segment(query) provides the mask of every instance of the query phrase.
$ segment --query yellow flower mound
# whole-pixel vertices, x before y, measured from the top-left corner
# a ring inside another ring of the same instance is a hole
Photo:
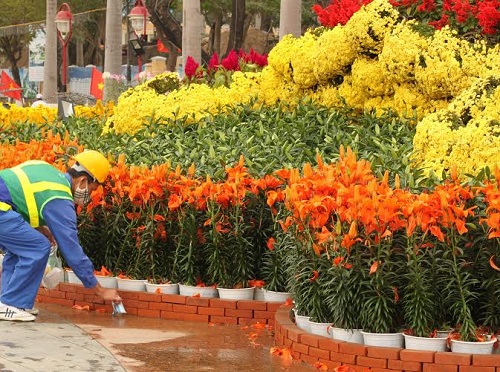
[[[270,66],[275,70],[276,74],[287,82],[292,82],[292,74],[291,63],[292,53],[293,47],[296,41],[295,37],[290,34],[284,36],[280,42],[271,50],[268,56],[268,66]]]
[[[356,87],[356,90],[364,92],[366,98],[368,98],[393,94],[394,92],[393,86],[387,83],[384,74],[384,65],[377,60],[365,57],[357,58],[352,65],[352,85]]]
[[[57,108],[50,107],[41,105],[37,107],[22,107],[15,105],[10,105],[8,109],[0,105],[0,127],[8,127],[12,124],[17,123],[33,123],[37,125],[42,125],[48,123],[52,123],[58,120],[58,112]],[[74,107],[75,113],[75,117],[88,119],[97,117],[101,118],[105,118],[109,115],[113,115],[114,106],[113,101],[105,105],[100,101],[98,101],[95,106],[86,106],[78,105]]]
[[[418,124],[416,134],[414,138],[414,153],[413,160],[417,165],[422,166],[430,172],[432,171],[440,175],[444,171],[448,171],[455,165],[462,174],[476,174],[487,165],[491,168],[500,164],[500,111],[497,106],[500,99],[500,76],[478,80],[444,109],[427,116]]]
[[[316,48],[317,38],[312,32],[306,32],[304,36],[298,39],[293,43],[291,51],[291,67],[293,71],[293,82],[300,88],[309,88],[317,84],[318,80],[314,74],[314,67],[317,63],[313,57],[313,52]]]
[[[258,100],[267,105],[274,105],[278,103],[282,103],[286,105],[294,105],[299,100],[302,95],[300,92],[300,88],[296,85],[287,83],[281,77],[271,66],[266,66],[261,73],[261,88],[258,94]]]
[[[415,67],[415,78],[420,89],[428,96],[433,99],[451,98],[457,95],[471,84],[473,78],[481,75],[482,64],[485,60],[479,56],[473,60],[467,59],[468,65],[463,67],[463,55],[475,56],[475,54],[470,47],[468,42],[454,37],[447,27],[436,33],[429,43],[428,48],[421,50],[418,61]]]
[[[336,76],[345,75],[348,67],[353,63],[357,56],[356,44],[352,43],[350,35],[344,26],[338,26],[332,29],[324,31],[317,40],[316,47],[313,51],[312,58],[315,62],[313,68],[313,72],[317,80],[322,84],[327,85],[330,79]]]
[[[400,23],[396,25],[391,33],[385,37],[383,49],[378,57],[384,77],[389,85],[415,82],[415,65],[418,64],[420,52],[428,47],[428,40],[412,29],[416,22],[411,21]]]
[[[390,33],[397,21],[399,14],[395,8],[387,1],[383,0],[374,0],[368,5],[363,7],[352,16],[346,24],[346,29],[350,37],[358,52],[380,54],[383,47],[385,36]]]
[[[109,117],[104,128],[104,133],[112,130],[116,133],[135,133],[147,124],[158,121],[165,122],[169,120],[181,119],[185,120],[185,124],[196,123],[208,115],[213,115],[224,112],[238,103],[249,102],[253,95],[257,95],[260,79],[260,74],[248,72],[246,73],[236,72],[230,88],[223,86],[212,88],[205,84],[192,84],[188,86],[183,86],[166,94],[159,94],[152,88],[148,87],[145,83],[123,94],[119,97],[114,116]]]

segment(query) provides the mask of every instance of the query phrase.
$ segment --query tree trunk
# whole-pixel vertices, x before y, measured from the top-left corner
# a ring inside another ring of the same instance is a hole
[[[182,59],[183,69],[186,65],[187,58],[192,57],[200,65],[202,61],[201,56],[201,27],[200,27],[202,19],[200,11],[200,0],[183,0],[183,15],[182,50]]]
[[[147,2],[148,10],[151,16],[150,19],[151,21],[158,31],[158,36],[164,45],[169,48],[169,54],[167,60],[167,69],[174,72],[177,64],[178,51],[182,49],[182,31],[181,26],[169,11],[168,2],[161,2],[153,6],[152,2]]]
[[[226,51],[225,56],[227,56],[231,50],[239,51],[242,48],[244,40],[244,25],[246,16],[245,13],[245,0],[232,0],[232,14],[230,26],[228,45]]]
[[[45,56],[44,67],[43,96],[44,100],[48,103],[57,103],[57,31],[55,23],[55,19],[57,11],[57,0],[47,0],[46,7],[46,23],[45,27],[46,35]]]
[[[84,66],[84,49],[83,42],[79,37],[76,41],[76,65],[82,67]]]
[[[301,37],[301,0],[281,0],[280,13],[280,18],[279,39],[281,40],[285,35],[290,34],[294,35],[296,37]]]
[[[22,54],[22,50],[21,43],[19,35],[13,34],[0,37],[0,49],[4,52],[7,59],[10,62],[13,78],[18,85],[22,86],[20,78],[19,68],[16,63],[21,59]]]
[[[222,18],[222,14],[220,13],[214,15],[214,21],[211,26],[210,30],[209,41],[209,54],[217,53],[220,57],[221,49],[221,38]]]
[[[177,59],[179,55],[178,50],[176,46],[169,42],[167,45],[169,50],[168,56],[167,58],[166,67],[168,71],[176,71],[177,61]]]
[[[121,75],[122,53],[122,14],[122,0],[107,0],[106,17],[106,30],[105,47],[104,70],[112,75]],[[111,78],[104,81],[104,101],[108,101],[112,100],[116,101],[120,93],[119,89],[120,89],[121,82]]]

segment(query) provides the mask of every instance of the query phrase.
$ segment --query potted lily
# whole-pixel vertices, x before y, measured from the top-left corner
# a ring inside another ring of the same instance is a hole
[[[356,252],[360,250],[355,248],[353,255],[347,256],[346,249],[341,249],[337,254],[332,257],[332,264],[328,270],[329,274],[329,281],[325,286],[325,291],[326,303],[330,309],[332,326],[331,331],[333,339],[349,342],[363,344],[361,320],[361,312],[363,300],[362,294],[365,273],[360,264],[360,257]]]
[[[281,231],[277,230],[276,233],[276,239],[273,237],[269,238],[266,245],[268,249],[263,253],[261,269],[261,275],[265,284],[263,287],[263,299],[267,302],[285,302],[290,296],[290,292],[288,291],[289,281],[289,273],[284,263],[287,251],[293,250],[293,240],[292,236]]]
[[[226,168],[227,179],[222,183],[212,184],[209,180],[210,190],[206,203],[206,212],[207,220],[203,223],[206,241],[203,247],[203,253],[207,262],[206,274],[210,281],[217,284],[219,297],[234,299],[254,299],[254,287],[248,286],[248,281],[255,276],[256,250],[252,238],[251,223],[249,219],[249,207],[252,202],[252,193],[247,189],[247,185],[251,184],[252,180],[247,173],[241,157],[238,164],[231,168]]]
[[[100,270],[94,270],[94,274],[101,285],[102,287],[109,288],[117,288],[117,281],[115,276],[106,267],[102,265]]]
[[[407,328],[404,332],[405,344],[406,349],[446,351],[446,336],[441,336],[438,332],[440,325],[443,321],[444,307],[441,301],[441,294],[446,284],[439,280],[438,269],[440,253],[437,247],[419,245],[410,239],[406,249],[407,260],[406,265],[407,270],[403,277],[404,281],[402,302],[403,316]]]
[[[379,243],[371,247],[367,247],[368,253],[364,260],[365,269],[368,273],[362,289],[362,295],[363,301],[361,313],[362,332],[365,345],[396,347],[403,347],[404,343],[404,339],[400,329],[401,319],[401,315],[399,311],[399,296],[398,279],[401,273],[401,269],[400,264],[402,260],[397,256],[402,254],[398,249],[398,244],[393,237],[379,238]]]

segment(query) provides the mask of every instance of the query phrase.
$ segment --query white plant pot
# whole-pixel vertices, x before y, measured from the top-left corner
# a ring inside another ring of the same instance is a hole
[[[317,335],[326,337],[330,338],[331,336],[331,323],[316,322],[310,321],[310,329],[311,333]]]
[[[146,280],[145,282],[146,290],[147,292],[152,293],[158,293],[159,289],[159,293],[166,294],[179,294],[179,285],[176,283],[155,284],[150,282]]]
[[[218,292],[217,288],[211,287],[202,287],[180,284],[179,285],[179,294],[185,296],[195,296],[199,294],[200,297],[209,298],[217,298],[218,296]]]
[[[219,288],[221,287],[217,288],[218,292],[219,298],[223,299],[238,300],[253,300],[254,296],[254,287],[246,288],[239,288],[235,289],[231,288]]]
[[[438,330],[436,334],[436,337],[443,338],[447,338],[449,334],[449,333],[453,331],[453,329],[449,329],[451,330]]]
[[[405,342],[405,348],[415,350],[440,351],[447,351],[447,337],[437,337],[433,338],[429,337],[421,337],[403,334]]]
[[[72,270],[66,270],[66,272],[67,282],[73,284],[78,284],[83,285],[83,283],[81,281]]]
[[[263,289],[264,295],[264,301],[269,302],[285,303],[287,299],[291,297],[291,294],[288,292],[280,292]]]
[[[265,301],[264,293],[264,289],[259,287],[255,287],[254,294],[254,300],[259,301]]]
[[[363,336],[364,344],[369,346],[388,347],[400,348],[404,348],[404,338],[402,333],[374,333],[361,331]]]
[[[333,339],[347,342],[352,343],[363,344],[364,342],[363,336],[361,332],[361,329],[346,329],[334,327],[332,327],[331,330],[331,334]]]
[[[96,278],[102,287],[107,288],[117,289],[117,278],[112,276],[106,276],[96,275]]]
[[[497,341],[494,338],[493,340],[481,342],[472,342],[455,340],[451,340],[451,351],[456,353],[477,354],[493,354],[494,343]]]
[[[309,316],[301,315],[297,314],[297,312],[295,308],[294,310],[295,316],[295,320],[297,327],[307,332],[311,333],[311,325],[310,318]]]
[[[117,288],[120,290],[131,291],[146,291],[145,279],[127,279],[116,277],[117,284]]]

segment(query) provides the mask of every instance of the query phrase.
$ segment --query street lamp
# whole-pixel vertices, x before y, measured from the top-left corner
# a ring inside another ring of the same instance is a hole
[[[63,3],[60,7],[55,20],[56,25],[57,29],[58,39],[60,40],[62,47],[62,79],[63,91],[66,92],[67,86],[67,46],[71,37],[72,31],[72,15],[70,7],[67,3]]]
[[[143,43],[147,42],[147,32],[146,28],[147,24],[147,20],[149,16],[148,12],[143,0],[136,0],[134,7],[130,12],[128,16],[137,39],[131,40],[132,46],[137,56],[138,62],[138,66],[139,74],[142,70],[142,55],[144,52],[142,45]]]

